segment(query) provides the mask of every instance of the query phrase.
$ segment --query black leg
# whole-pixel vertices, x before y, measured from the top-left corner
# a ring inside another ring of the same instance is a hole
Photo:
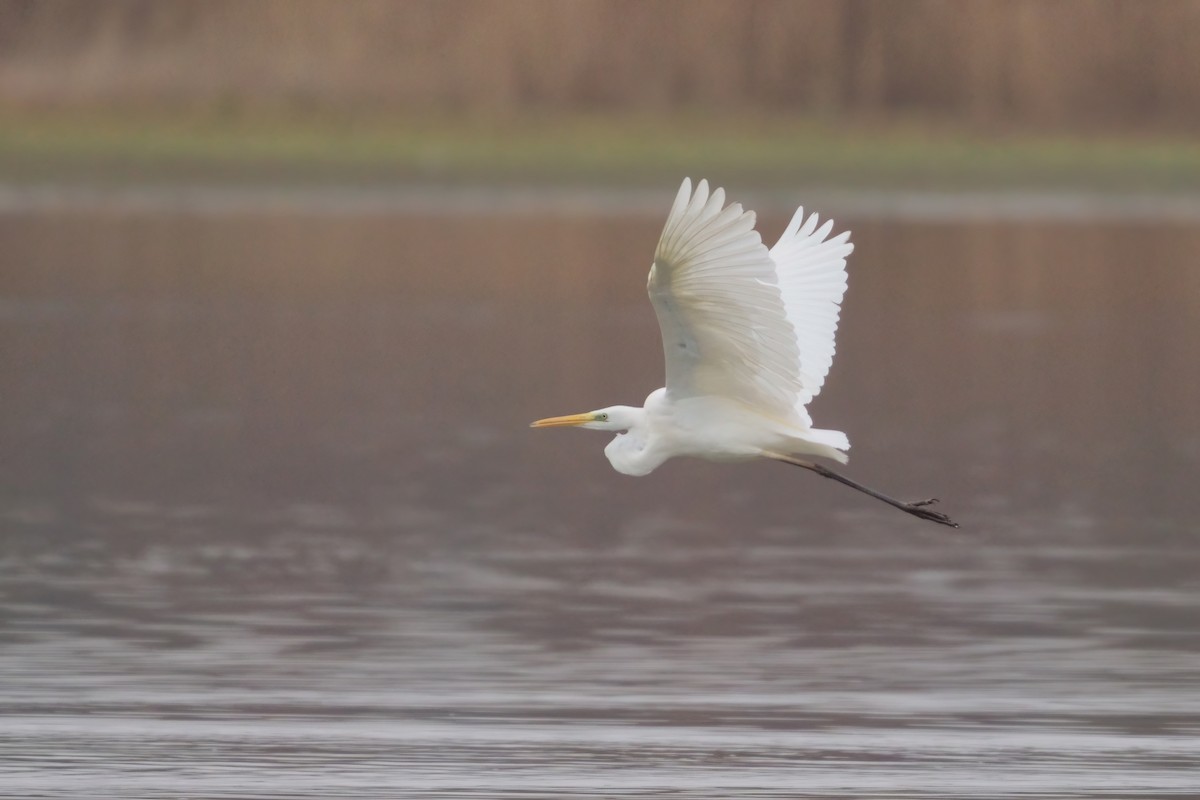
[[[884,502],[898,509],[917,517],[955,528],[960,527],[946,515],[928,508],[939,501],[935,498],[907,503],[895,499],[856,482],[820,464],[779,454],[769,453],[769,457],[779,461],[810,470],[826,478],[834,480]]]

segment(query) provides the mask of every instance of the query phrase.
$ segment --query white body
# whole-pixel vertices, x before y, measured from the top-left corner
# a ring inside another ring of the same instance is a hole
[[[831,221],[818,228],[816,214],[806,217],[801,207],[777,243],[769,251],[754,228],[755,216],[736,203],[725,208],[722,188],[709,193],[707,181],[700,181],[694,194],[686,178],[675,200],[655,254],[647,287],[660,324],[666,365],[666,386],[649,394],[643,408],[616,406],[582,414],[539,420],[534,427],[569,425],[619,432],[604,450],[614,469],[628,475],[645,475],[673,456],[692,456],[718,460],[739,460],[768,455],[807,454],[846,462],[847,437],[840,431],[814,429],[806,406],[819,392],[832,362],[840,303],[846,287],[845,258],[853,250],[847,231],[829,240]]]
[[[673,456],[689,456],[732,461],[752,459],[768,453],[799,453],[822,456],[845,462],[847,457],[836,446],[850,446],[844,434],[836,431],[805,429],[795,421],[772,420],[736,401],[714,396],[688,397],[673,402],[666,388],[660,388],[648,396],[642,409],[618,406],[607,409],[610,424],[624,411],[631,412],[626,432],[620,433],[605,447],[605,454],[615,470],[624,474],[638,476],[647,474]]]

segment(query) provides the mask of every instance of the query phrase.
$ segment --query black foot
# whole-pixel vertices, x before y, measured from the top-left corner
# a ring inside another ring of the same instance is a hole
[[[936,498],[932,498],[925,500],[910,503],[906,503],[900,506],[903,511],[917,517],[940,524],[959,529],[959,525],[951,520],[948,516],[940,512],[934,511],[927,507],[940,501]]]

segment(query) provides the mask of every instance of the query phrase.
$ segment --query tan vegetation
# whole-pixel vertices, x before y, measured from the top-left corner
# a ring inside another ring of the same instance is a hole
[[[238,115],[266,110],[293,113],[364,112],[400,115],[423,113],[517,116],[533,112],[678,112],[724,115],[735,111],[842,119],[951,119],[988,129],[1179,131],[1200,127],[1200,3],[1192,0],[1062,0],[910,0],[690,0],[410,0],[406,2],[310,0],[108,0],[104,2],[0,0],[0,109],[170,108],[205,115]]]

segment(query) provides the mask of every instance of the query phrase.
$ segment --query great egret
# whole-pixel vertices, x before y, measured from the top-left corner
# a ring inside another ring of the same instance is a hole
[[[833,221],[818,227],[818,215],[798,209],[777,243],[769,251],[755,230],[755,214],[736,203],[726,206],[723,188],[710,193],[707,181],[701,180],[693,194],[690,179],[684,179],[670,211],[649,272],[648,291],[660,325],[666,366],[666,386],[649,394],[642,408],[617,405],[585,413],[537,420],[530,427],[575,426],[618,433],[604,451],[615,470],[628,475],[645,475],[673,456],[691,456],[717,460],[746,460],[762,456],[806,469],[856,489],[919,518],[958,528],[948,516],[929,508],[937,499],[906,503],[877,492],[822,465],[796,456],[813,455],[847,463],[848,438],[843,432],[813,428],[806,406],[820,391],[832,362],[840,305],[846,286],[845,260],[853,248],[847,231],[827,240]]]

